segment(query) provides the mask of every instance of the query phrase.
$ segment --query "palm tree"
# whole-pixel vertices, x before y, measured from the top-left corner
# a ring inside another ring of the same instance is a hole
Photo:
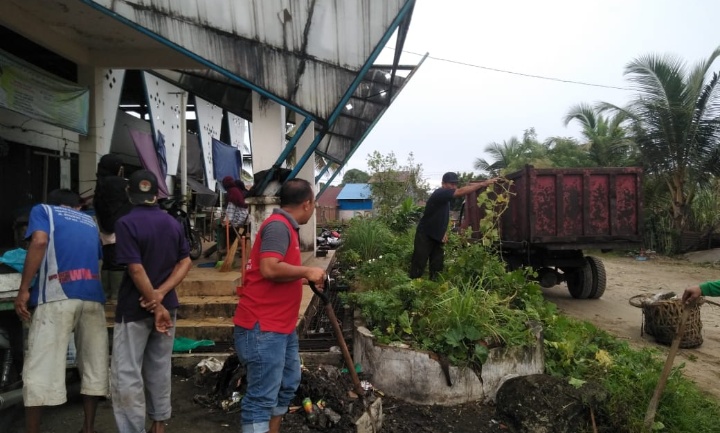
[[[575,138],[554,136],[546,140],[544,144],[547,150],[547,158],[552,162],[552,166],[557,167],[586,167],[595,165],[590,159],[588,149],[588,145],[581,145]]]
[[[492,162],[482,158],[476,158],[473,168],[486,172],[493,177],[522,168],[526,164],[548,165],[544,162],[545,148],[540,142],[539,144],[533,127],[525,131],[522,142],[515,136],[503,141],[502,143],[492,142],[485,147],[484,152],[488,153],[495,160]]]
[[[718,144],[720,140],[720,94],[718,90],[718,73],[709,74],[710,68],[720,54],[720,46],[707,59],[699,62],[688,72],[682,59],[669,56],[648,55],[634,60],[627,65],[625,73],[638,90],[638,94],[625,109],[621,109],[610,104],[603,104],[603,108],[608,108],[627,115],[634,123],[635,140],[640,150],[647,173],[661,177],[666,185],[670,196],[671,217],[674,229],[681,232],[686,228],[692,202],[698,187],[709,179],[710,175],[720,174]]]
[[[710,74],[710,68],[720,54],[720,46],[706,59],[699,62],[688,71],[681,59],[670,56],[647,55],[634,60],[627,65],[625,73],[639,92],[626,108],[620,108],[603,102],[600,109],[610,109],[628,116],[634,123],[635,141],[639,147],[647,172],[660,177],[666,185],[670,196],[670,215],[674,229],[680,232],[687,226],[690,209],[697,188],[712,175],[720,174],[718,143],[720,142],[720,95],[717,84],[720,78],[717,73]]]
[[[582,127],[582,133],[586,141],[588,154],[592,162],[599,167],[614,167],[631,165],[633,163],[634,143],[628,136],[627,130],[623,127],[623,123],[627,121],[628,117],[624,112],[620,111],[609,117],[603,116],[599,110],[585,103],[581,103],[572,107],[568,112],[563,120],[566,127],[573,121],[579,122]]]

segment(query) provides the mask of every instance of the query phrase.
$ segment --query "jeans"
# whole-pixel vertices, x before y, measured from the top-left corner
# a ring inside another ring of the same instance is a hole
[[[281,416],[286,413],[300,383],[301,375],[298,338],[296,333],[286,334],[261,331],[257,322],[252,330],[236,326],[234,332],[235,346],[239,361],[247,368],[247,391],[242,401],[241,421],[243,433],[263,433],[268,431],[270,417]]]

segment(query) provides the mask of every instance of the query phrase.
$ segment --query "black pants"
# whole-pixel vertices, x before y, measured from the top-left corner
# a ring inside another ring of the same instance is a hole
[[[425,270],[426,265],[429,259],[429,274],[431,280],[436,280],[439,272],[443,271],[444,257],[444,252],[443,243],[429,237],[420,231],[416,231],[414,242],[414,249],[411,262],[410,274],[410,278],[418,278],[422,276]]]

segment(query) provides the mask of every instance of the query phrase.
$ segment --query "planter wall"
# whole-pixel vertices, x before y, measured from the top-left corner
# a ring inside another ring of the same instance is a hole
[[[386,394],[416,404],[437,405],[455,405],[473,401],[494,402],[497,391],[504,381],[512,377],[544,373],[544,358],[542,330],[539,326],[533,329],[535,341],[532,347],[491,348],[488,359],[482,369],[481,379],[471,368],[449,367],[452,386],[448,385],[440,364],[431,353],[407,348],[376,344],[375,339],[371,332],[363,326],[357,326],[353,345],[354,359],[362,365],[363,371],[370,375],[373,386]]]

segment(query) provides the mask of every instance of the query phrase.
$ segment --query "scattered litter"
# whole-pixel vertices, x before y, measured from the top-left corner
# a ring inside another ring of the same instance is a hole
[[[215,345],[214,341],[210,340],[194,340],[189,338],[183,337],[175,337],[173,344],[173,352],[190,352],[198,347],[211,346]]]
[[[355,365],[355,372],[358,373],[362,373],[362,368],[361,364],[357,363]],[[341,373],[349,373],[349,370],[345,367],[340,370]]]
[[[224,411],[228,413],[232,413],[240,410],[240,403],[242,399],[243,395],[239,392],[232,392],[232,396],[228,399],[221,402],[221,407]]]
[[[221,370],[224,363],[214,357],[210,357],[202,360],[197,364],[196,368],[199,373],[204,374],[208,370],[212,372],[217,372]]]
[[[362,381],[361,382],[361,387],[366,391],[373,389],[373,385],[368,381],[364,380]]]

